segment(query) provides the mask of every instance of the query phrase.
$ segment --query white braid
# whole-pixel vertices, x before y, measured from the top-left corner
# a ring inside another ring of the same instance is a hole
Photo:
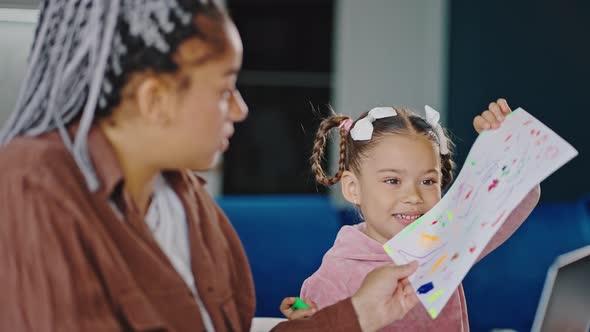
[[[192,21],[193,14],[180,7],[177,0],[44,0],[41,4],[38,24],[29,59],[29,65],[14,111],[0,134],[0,145],[5,144],[18,135],[35,136],[57,129],[65,145],[71,150],[76,161],[85,176],[89,189],[94,192],[99,186],[88,152],[87,139],[97,106],[103,108],[107,106],[107,98],[114,90],[113,82],[105,78],[105,73],[110,72],[116,77],[123,74],[122,58],[129,53],[117,28],[119,20],[128,24],[130,34],[142,41],[145,47],[151,47],[163,53],[169,53],[171,46],[166,41],[166,36],[176,28],[174,21],[186,26]],[[76,137],[72,140],[66,129],[66,124],[81,114],[79,127]]]

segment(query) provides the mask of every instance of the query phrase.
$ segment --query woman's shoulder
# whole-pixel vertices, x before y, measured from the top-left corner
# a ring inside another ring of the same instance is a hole
[[[55,182],[47,185],[53,185],[60,182],[62,175],[71,174],[75,163],[71,155],[62,142],[52,135],[44,135],[39,137],[17,137],[4,146],[0,147],[0,184],[19,182],[26,180],[30,183],[35,184],[41,184],[44,182]]]

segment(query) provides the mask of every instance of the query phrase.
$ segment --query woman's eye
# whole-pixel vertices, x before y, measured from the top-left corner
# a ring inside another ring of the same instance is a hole
[[[385,180],[385,183],[393,185],[397,185],[401,183],[402,182],[398,179],[389,179]]]
[[[433,179],[426,179],[428,180],[424,180],[423,179],[422,184],[427,185],[432,185],[436,184],[436,181]]]

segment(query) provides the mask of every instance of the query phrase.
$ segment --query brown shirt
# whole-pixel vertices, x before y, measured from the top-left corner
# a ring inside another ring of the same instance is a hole
[[[34,138],[19,137],[0,149],[0,314],[0,331],[203,331],[204,327],[197,305],[190,290],[159,247],[143,219],[122,192],[123,174],[112,148],[99,128],[93,128],[89,136],[89,149],[101,186],[96,193],[90,193],[75,162],[55,132]],[[198,292],[211,317],[217,331],[248,331],[254,314],[254,289],[249,265],[238,237],[223,213],[203,188],[203,183],[188,172],[170,172],[165,175],[182,201],[186,211],[190,242],[192,272],[195,278]],[[345,300],[315,315],[310,320],[282,323],[276,331],[358,331],[359,326],[350,300]],[[112,199],[123,209],[125,220],[120,219],[109,204]]]

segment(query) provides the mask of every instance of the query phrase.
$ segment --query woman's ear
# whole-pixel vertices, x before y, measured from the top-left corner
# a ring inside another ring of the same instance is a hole
[[[344,171],[341,178],[342,189],[342,193],[345,199],[352,204],[356,205],[360,205],[361,202],[360,197],[360,185],[359,181],[357,177],[353,172],[349,171]]]
[[[170,104],[173,99],[172,96],[172,89],[169,88],[167,82],[160,78],[152,76],[148,76],[141,81],[136,90],[138,110],[140,117],[151,124],[154,124],[160,126],[165,126],[170,123],[173,117],[173,111],[174,107]]]

